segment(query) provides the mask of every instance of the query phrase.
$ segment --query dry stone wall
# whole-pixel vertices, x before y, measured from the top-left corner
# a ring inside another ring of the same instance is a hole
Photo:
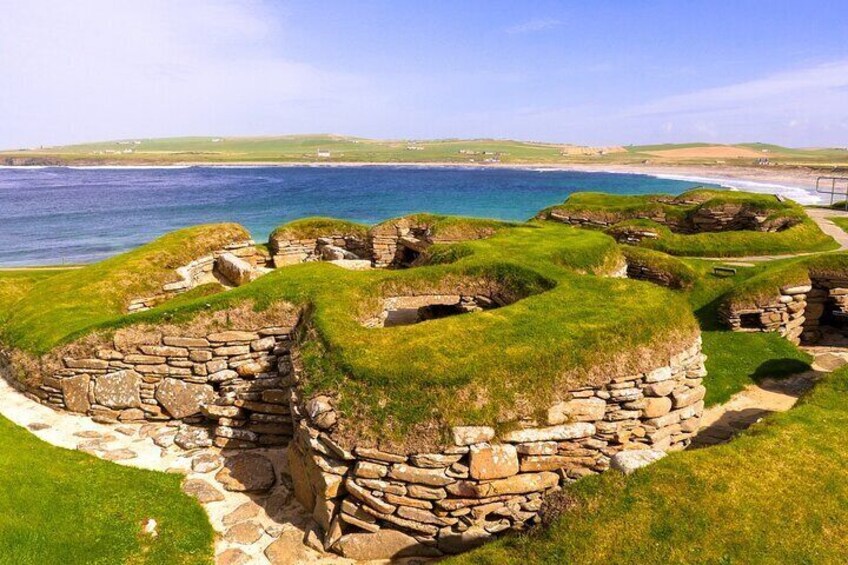
[[[813,277],[811,284],[782,286],[778,295],[755,306],[737,306],[729,303],[722,306],[720,314],[725,324],[734,331],[762,332],[776,332],[793,343],[815,344],[820,340],[830,324],[839,323],[835,318],[848,315],[848,279],[828,277]]]
[[[200,336],[154,331],[118,330],[111,346],[98,348],[83,355],[65,356],[45,375],[29,375],[28,380],[9,379],[33,399],[54,408],[84,414],[100,422],[155,421],[177,420],[193,425],[184,432],[195,436],[185,441],[195,447],[215,444],[220,447],[245,448],[287,444],[292,435],[292,424],[289,406],[291,379],[291,357],[293,325],[262,327],[254,331],[216,331]]]
[[[352,559],[371,559],[410,556],[436,556],[464,551],[508,530],[519,530],[537,522],[544,495],[566,483],[607,469],[613,456],[625,450],[669,451],[685,448],[698,428],[704,404],[704,361],[699,340],[671,358],[668,364],[649,372],[614,379],[601,386],[572,389],[570,398],[548,408],[546,422],[522,422],[518,428],[500,432],[485,426],[460,426],[452,429],[452,444],[435,453],[398,453],[362,446],[345,446],[334,440],[332,431],[339,418],[329,397],[314,397],[303,403],[294,390],[292,405],[296,429],[294,441],[289,445],[289,461],[296,497],[325,531],[325,547]]]
[[[367,241],[358,235],[345,233],[328,233],[319,237],[309,238],[295,238],[283,235],[272,235],[270,242],[274,265],[278,267],[312,261],[353,260],[362,260],[369,257],[369,251]]]

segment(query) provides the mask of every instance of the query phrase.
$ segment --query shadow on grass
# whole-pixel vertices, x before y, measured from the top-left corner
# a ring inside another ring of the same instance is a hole
[[[751,375],[752,380],[761,385],[765,379],[781,379],[811,370],[811,365],[807,362],[801,360],[788,358],[782,358],[780,359],[770,359],[760,364],[757,368]]]

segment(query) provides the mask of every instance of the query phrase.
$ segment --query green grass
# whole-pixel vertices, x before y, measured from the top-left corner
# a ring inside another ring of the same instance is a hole
[[[200,312],[227,308],[237,302],[252,301],[259,310],[282,301],[308,308],[310,325],[323,351],[308,368],[304,386],[307,392],[327,391],[335,394],[346,421],[368,427],[356,431],[361,436],[400,438],[436,423],[441,430],[458,423],[495,423],[519,405],[541,407],[570,388],[623,371],[634,372],[667,361],[667,355],[693,338],[697,325],[684,298],[667,290],[641,282],[595,276],[613,271],[622,262],[618,245],[606,235],[552,223],[535,223],[504,228],[490,238],[460,243],[463,253],[447,262],[401,271],[350,272],[322,262],[286,267],[230,292],[178,301],[147,312],[126,316],[102,307],[97,294],[68,293],[85,281],[110,280],[137,251],[76,272],[75,282],[60,275],[36,284],[3,327],[5,344],[39,354],[84,333],[135,323],[186,320]],[[395,328],[367,329],[360,322],[380,312],[382,297],[420,292],[449,293],[487,292],[493,289],[517,302],[503,308]]]
[[[82,453],[54,447],[37,439],[27,431],[0,417],[0,558],[0,562],[17,565],[66,564],[212,564],[213,531],[200,504],[180,491],[181,476],[134,469],[107,462]],[[141,533],[143,525],[149,517],[158,523],[158,537],[152,538]]]
[[[696,274],[695,284],[687,295],[701,327],[703,344],[702,349],[707,358],[706,364],[707,374],[704,383],[707,391],[705,401],[707,406],[724,403],[733,395],[751,384],[760,382],[764,378],[781,378],[810,369],[811,357],[775,333],[750,333],[730,331],[719,323],[718,311],[720,304],[739,286],[778,267],[772,264],[762,264],[755,267],[736,267],[737,274],[730,277],[712,275],[712,268],[718,263],[700,260],[685,261]],[[784,259],[778,265],[790,262]]]
[[[780,287],[810,284],[810,277],[822,277],[845,278],[848,273],[848,252],[841,252],[801,257],[771,263],[759,273],[735,287],[726,298],[728,303],[738,308],[754,307],[766,305],[774,302],[780,296]]]
[[[8,309],[7,323],[0,329],[0,336],[6,344],[37,353],[43,353],[60,341],[88,327],[121,315],[125,312],[130,299],[144,297],[159,292],[163,284],[178,280],[176,268],[234,241],[249,239],[249,233],[237,224],[214,224],[197,226],[172,232],[151,243],[131,251],[83,268],[56,273],[52,271],[30,271],[33,284],[26,287],[26,299],[17,302]],[[20,290],[19,271],[0,271],[0,280],[5,288],[9,280],[19,280],[15,284]],[[44,280],[35,280],[43,275]]]
[[[704,332],[704,350],[709,355],[708,402],[719,402],[763,376],[783,376],[803,366],[809,359],[775,335],[730,334],[716,324],[717,305],[744,290],[783,281],[799,260],[789,260],[744,270],[729,280],[711,276],[709,262],[679,259],[651,250],[628,248],[623,253],[648,259],[654,266],[674,275],[688,292],[666,290],[649,283],[605,277],[622,265],[622,248],[604,233],[543,221],[519,224],[418,214],[412,222],[430,223],[433,234],[444,237],[491,237],[431,247],[421,267],[407,270],[348,271],[322,262],[282,268],[244,287],[217,294],[215,288],[200,288],[152,311],[126,316],[122,312],[128,289],[117,283],[134,279],[126,274],[157,266],[154,272],[167,273],[159,254],[169,256],[168,264],[187,262],[190,245],[211,245],[208,229],[178,232],[132,252],[77,271],[58,274],[32,284],[25,296],[13,305],[1,331],[5,345],[38,355],[93,331],[107,332],[133,323],[185,322],[199,313],[251,302],[258,311],[283,302],[304,308],[312,339],[304,355],[306,364],[305,393],[333,393],[347,425],[359,438],[397,441],[459,424],[488,424],[513,420],[517,411],[530,416],[573,387],[602,381],[615,374],[632,374],[666,361],[668,355],[693,337],[699,324]],[[512,303],[502,308],[395,328],[369,329],[361,323],[379,313],[385,297],[419,293],[489,293],[495,291]],[[848,270],[848,255],[830,254],[817,258],[817,269]],[[336,225],[321,218],[305,224],[309,230]],[[236,225],[223,230],[240,234]],[[174,248],[184,254],[174,259]]]
[[[829,218],[832,222],[838,226],[844,231],[848,232],[848,217],[833,217]]]
[[[839,248],[839,244],[826,234],[810,219],[805,219],[799,224],[779,232],[733,231],[691,234],[675,234],[665,226],[646,220],[631,220],[619,223],[610,230],[611,233],[634,226],[650,229],[660,236],[655,239],[647,238],[642,240],[639,245],[673,255],[695,257],[727,257],[762,256],[831,251]]]
[[[70,270],[52,269],[12,269],[8,270],[0,270],[0,323],[4,322],[13,312],[13,305],[27,295],[37,282]]]
[[[549,527],[533,535],[509,536],[449,562],[463,564],[533,564],[726,563],[843,563],[848,561],[848,546],[844,542],[848,533],[848,484],[845,480],[848,446],[837,439],[848,429],[848,372],[842,371],[827,378],[793,410],[769,417],[727,445],[676,453],[628,477],[614,471],[580,481],[565,490],[574,505]]]
[[[369,226],[362,224],[333,218],[319,217],[310,217],[293,221],[278,227],[271,234],[269,239],[272,240],[281,238],[302,239],[316,238],[330,234],[340,234],[357,236],[361,238],[367,237]]]
[[[695,157],[669,160],[658,157],[651,152],[673,149],[704,147],[712,144],[699,143],[614,147],[601,152],[599,148],[587,148],[587,154],[562,154],[567,144],[495,139],[374,140],[351,136],[314,135],[299,135],[255,137],[222,137],[218,136],[119,140],[26,150],[0,151],[0,163],[61,164],[149,164],[262,162],[441,163],[482,163],[492,159],[514,164],[606,163],[613,164],[637,164],[644,160],[655,162],[684,162],[688,164],[715,164],[716,159],[711,157]],[[848,163],[848,152],[836,149],[802,149],[741,143],[738,147],[770,150],[765,156],[773,163],[808,166],[837,166]],[[725,160],[728,165],[753,165],[754,158]],[[318,151],[330,151],[330,157],[319,156]]]
[[[597,220],[612,225],[607,232],[614,235],[636,228],[653,232],[659,237],[642,239],[638,245],[673,255],[695,257],[733,257],[830,251],[838,248],[838,244],[821,230],[813,220],[808,217],[801,206],[791,201],[779,201],[770,195],[732,191],[695,189],[674,197],[663,195],[622,196],[603,193],[574,193],[564,203],[542,211],[539,216],[550,220],[556,212]],[[728,204],[741,205],[748,210],[767,215],[766,223],[795,222],[791,227],[775,232],[763,232],[747,230],[686,234],[673,232],[667,225],[682,224],[699,210],[717,208]]]

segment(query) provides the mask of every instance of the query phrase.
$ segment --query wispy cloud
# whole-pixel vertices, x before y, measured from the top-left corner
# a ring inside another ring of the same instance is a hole
[[[506,33],[513,35],[539,32],[560,26],[562,23],[559,19],[549,18],[536,18],[522,22],[506,28]]]

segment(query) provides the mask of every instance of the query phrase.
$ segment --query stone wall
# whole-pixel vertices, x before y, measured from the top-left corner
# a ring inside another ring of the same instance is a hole
[[[665,287],[679,289],[684,287],[684,283],[675,275],[652,264],[650,261],[644,260],[632,256],[627,258],[626,271],[627,278],[646,281]]]
[[[566,210],[556,208],[542,213],[540,217],[582,227],[607,228],[624,220],[633,219],[649,220],[666,226],[675,233],[688,234],[745,230],[750,231],[777,232],[791,227],[799,222],[798,218],[782,217],[769,218],[770,212],[742,204],[724,203],[716,206],[702,206],[685,215],[667,214],[663,209],[658,208],[624,214],[619,214],[614,212]],[[657,237],[651,231],[632,227],[629,235],[637,240],[647,237]],[[679,202],[674,199],[663,200],[666,205],[691,205],[693,202]]]
[[[367,241],[357,234],[335,233],[328,233],[319,237],[309,238],[294,238],[283,235],[272,235],[269,241],[275,267],[280,267],[304,262],[326,260],[361,260],[369,258],[370,253]]]
[[[210,254],[196,259],[187,264],[176,269],[178,280],[163,285],[160,291],[151,296],[135,298],[130,301],[128,308],[129,313],[144,311],[201,285],[218,282],[231,286],[239,286],[251,281],[262,274],[268,258],[259,251],[252,240],[240,242],[236,242]]]
[[[181,420],[185,425],[186,442],[195,447],[214,444],[220,447],[241,448],[287,444],[293,432],[289,406],[291,379],[291,357],[293,325],[262,327],[254,331],[229,330],[187,335],[178,331],[141,331],[131,328],[117,331],[111,344],[90,350],[85,354],[66,355],[38,371],[28,371],[26,380],[15,379],[10,373],[9,354],[4,355],[8,379],[31,398],[53,408],[87,415],[100,422],[156,421]]]
[[[452,444],[435,453],[410,453],[388,452],[369,447],[342,445],[332,437],[338,417],[330,397],[316,397],[304,402],[293,392],[296,437],[289,447],[289,461],[296,497],[325,531],[325,547],[352,559],[372,559],[411,556],[436,556],[464,551],[508,530],[520,530],[537,522],[544,495],[566,483],[608,469],[612,456],[625,450],[666,451],[684,449],[698,428],[703,407],[705,373],[699,340],[653,371],[614,379],[602,385],[571,390],[569,398],[548,408],[545,422],[523,421],[517,428],[499,432],[487,426],[460,426],[452,429]]]

